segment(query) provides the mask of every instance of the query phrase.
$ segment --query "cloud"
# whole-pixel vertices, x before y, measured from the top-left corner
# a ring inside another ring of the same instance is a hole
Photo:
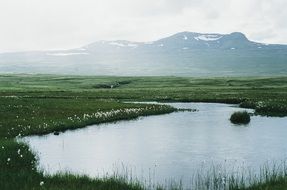
[[[247,36],[253,40],[269,43],[287,43],[287,24],[286,20],[287,16],[287,12],[284,10],[287,6],[287,0],[219,0],[217,1],[207,0],[120,0],[20,0],[0,0],[0,21],[1,25],[0,34],[0,51],[9,51],[47,49],[57,49],[78,47],[92,42],[97,40],[108,39],[123,39],[139,41],[150,41],[182,31],[210,32],[229,33],[235,31],[239,31],[244,32]]]

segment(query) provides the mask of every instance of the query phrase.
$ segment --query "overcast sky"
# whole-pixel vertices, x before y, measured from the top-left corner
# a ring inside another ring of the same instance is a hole
[[[236,31],[244,32],[250,39],[261,42],[270,43],[283,43],[287,44],[287,0],[0,0],[0,52],[30,50],[63,49],[78,47],[99,40],[108,40],[121,39],[137,41],[150,41],[182,31],[229,33]]]

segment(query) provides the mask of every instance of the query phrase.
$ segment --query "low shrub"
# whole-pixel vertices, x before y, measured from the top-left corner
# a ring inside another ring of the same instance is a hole
[[[231,115],[230,120],[232,123],[237,124],[248,124],[250,121],[250,115],[245,111],[237,111],[239,112],[235,112]]]

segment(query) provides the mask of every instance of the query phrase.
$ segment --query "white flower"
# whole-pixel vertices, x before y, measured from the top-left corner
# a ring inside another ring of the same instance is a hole
[[[40,184],[40,186],[43,186],[44,185],[44,181],[41,181]]]

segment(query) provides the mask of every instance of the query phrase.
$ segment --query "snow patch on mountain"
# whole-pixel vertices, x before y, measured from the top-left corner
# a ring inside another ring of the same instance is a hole
[[[200,35],[198,36],[193,38],[196,39],[198,42],[199,40],[206,41],[215,41],[221,39],[223,36],[215,34],[202,34],[204,35]]]
[[[87,55],[90,53],[82,52],[73,52],[71,53],[46,53],[46,55],[53,56],[66,56],[81,55]]]
[[[138,47],[138,44],[131,43],[127,43],[115,42],[110,42],[109,45],[121,47],[131,47],[135,48]]]

